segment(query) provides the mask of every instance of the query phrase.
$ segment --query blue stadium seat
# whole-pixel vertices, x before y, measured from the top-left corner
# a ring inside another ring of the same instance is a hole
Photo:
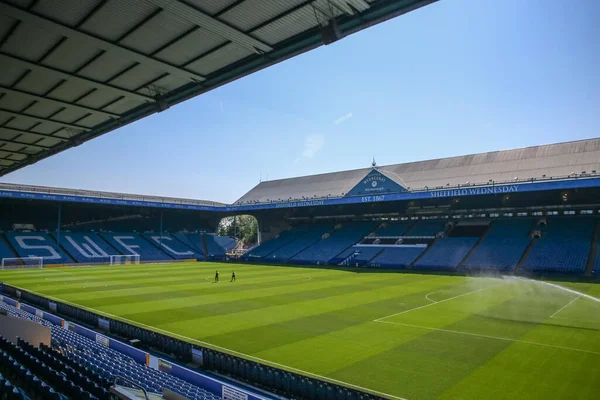
[[[263,260],[276,261],[286,261],[303,250],[319,241],[323,235],[332,231],[334,227],[332,224],[326,223],[317,223],[312,225],[308,225],[306,232],[298,232],[299,234],[296,239],[272,253],[266,258]]]
[[[5,241],[4,236],[0,234],[0,260],[3,258],[14,258],[18,256],[9,248],[8,242]]]
[[[226,251],[234,247],[235,245],[235,239],[227,236],[221,236],[210,234],[204,234],[204,240],[208,254],[208,257],[212,259],[222,259],[226,256]]]
[[[369,222],[349,222],[343,224],[328,235],[304,250],[289,260],[299,263],[315,264],[320,263],[327,263],[350,246],[358,242],[372,231],[374,227],[373,223]]]
[[[191,247],[196,250],[198,254],[202,254],[206,257],[204,244],[203,239],[203,233],[181,233],[179,237],[182,237],[181,241],[185,243],[189,243]]]
[[[591,219],[566,218],[561,219],[549,219],[547,225],[541,227],[542,237],[536,240],[523,264],[524,269],[535,271],[562,272],[576,272],[581,273],[585,271],[587,260],[590,250],[595,221]]]
[[[598,275],[600,274],[600,251],[599,251],[596,256],[595,264],[594,265],[593,270],[593,274]],[[598,247],[600,248],[600,243],[598,243]]]
[[[304,225],[292,226],[289,230],[281,232],[280,234],[273,238],[262,243],[258,246],[247,253],[244,258],[250,260],[266,257],[273,253],[277,250],[291,243],[307,232],[308,226]]]
[[[479,239],[478,237],[448,237],[441,238],[430,247],[427,251],[414,265],[414,269],[440,269],[451,270],[456,269],[461,262],[475,245]]]
[[[435,236],[439,233],[445,231],[446,225],[446,221],[436,220],[422,220],[419,221],[404,233],[404,236]]]
[[[131,254],[139,254],[142,261],[172,260],[172,257],[163,252],[149,242],[137,233],[131,232],[111,233],[113,232],[104,232],[100,234],[108,243],[122,254],[128,255]]]
[[[400,246],[386,247],[383,252],[373,259],[368,266],[384,268],[405,268],[412,264],[427,248],[426,246]]]
[[[17,252],[19,257],[42,257],[45,264],[62,264],[72,262],[71,258],[66,255],[57,245],[53,239],[49,234],[40,232],[7,232],[6,235],[11,245]]]
[[[359,246],[353,246],[337,256],[337,257],[329,262],[344,265],[355,266],[363,266],[367,264],[371,260],[381,252],[388,247],[381,246],[375,245],[363,245]]]
[[[413,225],[413,221],[399,221],[397,222],[388,222],[383,224],[375,231],[375,236],[403,236],[409,229]]]
[[[506,271],[511,271],[515,269],[531,240],[529,234],[533,226],[533,219],[524,219],[522,220],[503,220],[493,221],[489,230],[486,235],[474,250],[466,261],[464,266],[468,269],[492,269]]]
[[[6,310],[9,315],[41,323],[50,328],[51,332],[52,348],[60,351],[56,352],[45,346],[40,346],[40,350],[34,350],[32,345],[20,342],[21,347],[39,358],[44,364],[39,363],[46,369],[59,368],[62,375],[67,378],[77,378],[73,385],[68,386],[69,390],[77,388],[83,392],[75,394],[70,393],[68,397],[82,399],[88,398],[83,389],[92,390],[94,394],[105,393],[102,388],[89,380],[90,376],[98,382],[104,380],[110,387],[110,381],[117,375],[126,377],[138,384],[151,393],[162,393],[163,388],[167,387],[179,394],[193,400],[199,400],[208,398],[216,400],[220,397],[176,377],[138,363],[131,357],[105,346],[67,329],[51,324],[47,321],[0,301],[0,309]],[[71,366],[77,366],[78,370],[86,372],[86,377],[77,373]],[[100,398],[109,398],[106,394]],[[59,396],[55,400],[63,400]],[[47,396],[43,398],[55,398]]]
[[[91,232],[81,233],[83,232],[63,232],[60,236],[60,245],[76,262],[83,263],[108,263],[111,255],[121,254],[102,239],[97,233]],[[53,234],[54,239],[57,240],[57,235]]]
[[[203,259],[203,254],[199,254],[191,248],[180,241],[168,233],[163,232],[162,235],[159,233],[153,233],[147,232],[142,235],[152,244],[175,259]]]

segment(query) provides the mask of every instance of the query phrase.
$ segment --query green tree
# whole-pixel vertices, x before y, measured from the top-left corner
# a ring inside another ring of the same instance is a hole
[[[253,216],[247,215],[242,215],[237,217],[228,217],[224,218],[220,221],[217,233],[223,236],[236,236],[245,245],[257,243],[258,234],[258,222]],[[235,225],[234,222],[234,218],[235,218]]]

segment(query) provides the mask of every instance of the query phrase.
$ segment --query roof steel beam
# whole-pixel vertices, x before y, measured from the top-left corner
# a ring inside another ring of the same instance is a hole
[[[35,148],[41,150],[46,150],[52,148],[48,146],[45,146],[23,142],[16,141],[14,140],[0,139],[0,144],[12,144],[26,147],[30,147]],[[5,150],[3,151],[7,151],[9,150]]]
[[[0,147],[0,152],[16,154],[20,155],[29,156],[36,154],[34,153],[26,153],[21,151],[11,150],[5,149],[4,147]],[[4,141],[0,140],[0,144],[2,144],[2,142]]]
[[[67,102],[62,101],[47,97],[41,96],[31,93],[19,90],[4,87],[0,85],[0,93],[14,94],[24,96],[37,101],[46,102],[58,106],[71,108],[71,109],[86,113],[89,113],[99,115],[111,118],[119,118],[120,115],[91,108]]]
[[[40,123],[46,122],[56,124],[66,128],[75,129],[73,130],[89,131],[92,129],[90,128],[79,125],[71,124],[67,123],[57,120],[40,117],[34,115],[16,112],[0,108],[0,113],[7,114],[16,117],[21,117],[31,119]]]
[[[35,71],[39,71],[52,76],[58,79],[70,80],[76,83],[111,92],[116,96],[121,96],[141,101],[150,102],[155,102],[155,99],[152,97],[132,92],[107,84],[61,71],[56,69],[36,64],[4,53],[0,53],[0,65],[6,65],[10,63],[25,68]]]
[[[155,5],[186,21],[193,23],[209,31],[251,51],[258,54],[273,51],[272,47],[261,41],[227,24],[204,13],[197,9],[177,0],[145,0]]]
[[[69,139],[46,134],[22,130],[0,126],[0,133],[4,131],[10,134],[17,135],[31,135],[36,136],[40,138],[47,139],[52,139],[57,140],[63,142],[68,142]],[[41,147],[44,149],[49,149],[49,147]],[[34,146],[36,145],[31,145]]]
[[[71,28],[67,26],[26,11],[5,3],[0,3],[0,14],[5,14],[20,21],[31,24],[43,30],[57,34],[80,42],[84,46],[89,46],[113,53],[125,59],[136,62],[190,81],[204,81],[204,77],[193,72],[182,69],[168,63],[152,58],[146,56],[133,50],[122,47],[86,33]]]

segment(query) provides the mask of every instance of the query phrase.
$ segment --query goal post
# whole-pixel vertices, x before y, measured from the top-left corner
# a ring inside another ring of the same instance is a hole
[[[36,257],[33,256],[29,257],[6,258],[2,258],[1,263],[1,270],[10,269],[33,268],[43,268],[44,264],[44,260],[43,257]]]
[[[110,255],[110,265],[121,265],[140,264],[140,255],[138,254],[133,254],[131,255]]]

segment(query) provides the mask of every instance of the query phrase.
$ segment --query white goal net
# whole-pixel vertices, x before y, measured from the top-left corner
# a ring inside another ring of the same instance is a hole
[[[21,258],[2,258],[1,263],[1,269],[9,269],[32,268],[43,268],[44,260],[43,262],[43,257],[25,257]]]
[[[140,264],[140,255],[138,254],[134,254],[132,255],[111,255],[110,258],[110,265],[123,265],[136,264]]]

